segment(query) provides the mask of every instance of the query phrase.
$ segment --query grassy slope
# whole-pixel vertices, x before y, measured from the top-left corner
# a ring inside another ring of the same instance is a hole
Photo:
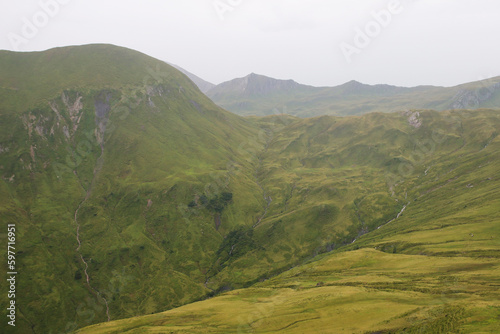
[[[188,305],[163,313],[102,324],[83,329],[77,333],[139,333],[162,332],[185,333],[268,333],[283,331],[287,333],[400,333],[445,333],[449,332],[480,333],[496,333],[500,327],[500,306],[497,286],[500,261],[493,259],[478,259],[466,257],[435,257],[415,255],[389,254],[367,248],[360,250],[333,254],[312,263],[294,268],[268,281],[246,289],[232,291],[213,299]]]
[[[108,300],[111,319],[159,311],[200,298],[210,291],[203,286],[205,273],[226,231],[236,224],[252,224],[245,216],[259,206],[258,191],[250,172],[252,160],[236,157],[240,144],[258,133],[255,126],[215,106],[183,75],[166,64],[131,50],[104,45],[73,47],[26,54],[2,53],[1,86],[9,92],[1,104],[0,166],[2,179],[0,189],[2,223],[17,223],[18,267],[23,273],[18,282],[18,330],[25,331],[31,328],[37,333],[59,332],[106,320],[104,297]],[[216,231],[213,213],[203,208],[190,216],[185,213],[188,204],[199,192],[213,198],[223,191],[234,191],[233,220],[222,218],[222,227]],[[238,181],[233,190],[228,166],[237,165]],[[81,248],[77,250],[75,214],[77,210]],[[96,105],[109,112],[105,118],[96,115]],[[80,257],[86,259],[91,285],[86,284],[85,266]],[[108,117],[106,132],[103,136],[99,128]],[[250,198],[256,193],[255,204]]]
[[[341,217],[349,206],[358,208],[351,219],[361,219],[368,233],[358,237],[355,242],[314,258],[308,262],[246,289],[232,291],[215,298],[159,314],[89,327],[80,333],[199,332],[247,332],[268,333],[282,330],[292,333],[371,333],[376,331],[413,333],[432,332],[496,333],[499,329],[500,306],[498,292],[499,256],[499,182],[498,178],[500,141],[497,136],[500,118],[497,112],[484,110],[476,112],[422,112],[420,118],[423,124],[418,130],[409,126],[405,116],[398,114],[374,114],[361,117],[340,119],[325,117],[294,122],[276,134],[261,157],[263,186],[273,198],[268,216],[255,230],[255,234],[270,237],[264,247],[292,247],[302,237],[302,245],[308,245],[308,240],[322,241],[328,237],[329,230],[345,223],[349,218],[348,214],[331,225],[320,216],[312,220],[313,202],[318,206],[329,205],[339,207],[338,214],[328,213],[329,217]],[[294,193],[288,200],[292,212],[283,215],[284,205],[280,193],[287,189],[285,184],[295,184]],[[386,204],[388,198],[397,205],[396,214],[405,203],[407,209],[395,220],[387,224],[395,216],[393,205]],[[279,238],[272,238],[273,228],[280,219],[285,221]],[[299,213],[301,205],[307,205],[310,216],[302,218]],[[267,259],[261,261],[263,267],[272,268],[272,262]],[[345,238],[356,238],[346,227]],[[256,258],[250,254],[235,262]],[[270,253],[281,256],[287,251]],[[393,214],[388,220],[382,213]],[[311,230],[322,232],[311,235]]]
[[[465,179],[470,171],[463,166],[447,175],[462,161],[468,161],[469,169],[485,164],[491,152],[495,152],[492,145],[481,151],[487,142],[496,143],[498,130],[498,114],[493,111],[484,111],[478,114],[465,112],[446,113],[422,112],[419,120],[424,124],[417,130],[408,124],[408,116],[397,114],[373,114],[352,118],[339,118],[325,117],[295,121],[283,128],[271,133],[268,144],[259,157],[260,161],[256,176],[266,196],[272,198],[265,217],[254,231],[254,238],[259,246],[237,259],[217,277],[221,278],[227,274],[231,282],[237,282],[241,278],[246,279],[258,272],[261,278],[267,278],[269,271],[283,269],[290,263],[298,263],[305,257],[339,247],[395,218],[403,207],[426,192],[438,187],[457,176]],[[493,178],[496,158],[487,166],[479,170],[491,175],[484,175],[484,179]],[[479,189],[466,187],[471,181],[456,183],[450,182],[449,186],[456,184],[469,192]],[[462,209],[469,194],[452,190],[463,195],[457,201]],[[484,181],[481,185],[495,187],[494,181]],[[489,205],[494,197],[487,200]]]

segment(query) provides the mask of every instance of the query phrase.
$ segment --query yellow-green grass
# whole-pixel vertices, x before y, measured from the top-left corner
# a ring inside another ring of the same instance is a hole
[[[76,333],[270,333],[278,332],[291,333],[368,333],[424,329],[423,333],[451,332],[478,333],[492,333],[500,328],[500,293],[497,288],[500,283],[500,261],[496,259],[483,259],[435,257],[415,255],[389,254],[370,249],[361,249],[356,251],[328,255],[317,261],[294,268],[278,276],[247,289],[235,290],[205,301],[195,303],[162,313],[101,324],[82,329]]]

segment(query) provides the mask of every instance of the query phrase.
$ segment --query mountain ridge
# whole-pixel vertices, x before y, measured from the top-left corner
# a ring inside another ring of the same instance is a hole
[[[452,109],[500,108],[500,76],[480,81],[463,84],[451,87],[444,87],[427,85],[412,87],[402,87],[384,84],[369,85],[353,80],[338,86],[330,87],[316,87],[303,85],[291,80],[280,80],[253,74],[219,84],[206,93],[212,100],[226,109],[240,115],[247,115],[260,116],[273,114],[277,110],[283,109],[288,114],[301,117],[311,117],[323,115],[359,115],[369,112],[388,112],[415,109],[433,109],[442,111]]]

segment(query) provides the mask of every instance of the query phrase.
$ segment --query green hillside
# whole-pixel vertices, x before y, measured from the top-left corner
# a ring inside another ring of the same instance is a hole
[[[0,332],[62,333],[101,323],[82,331],[151,332],[203,332],[207,326],[214,332],[254,331],[327,332],[343,332],[410,329],[417,333],[427,326],[442,326],[447,332],[462,328],[481,328],[494,333],[498,325],[498,235],[500,115],[496,110],[419,111],[376,113],[346,118],[330,116],[302,119],[287,115],[242,118],[219,108],[176,68],[137,52],[109,45],[91,45],[28,53],[0,52],[0,217],[3,225],[16,224],[18,282],[16,331],[1,322]],[[295,83],[286,81],[281,89],[293,89]],[[0,293],[0,304],[7,305],[7,295]],[[1,281],[0,290],[7,291],[7,281]],[[6,248],[6,237],[0,246]]]
[[[457,109],[500,108],[500,77],[493,78],[452,87],[421,86],[412,88],[399,87],[387,85],[368,85],[353,81],[334,87],[314,87],[299,84],[291,80],[279,80],[255,74],[236,79],[221,84],[209,90],[207,94],[214,102],[226,109],[237,114],[246,116],[250,115],[263,116],[284,113],[300,117],[311,117],[325,115],[335,115],[340,116],[365,114],[371,112],[392,112],[415,109],[431,109],[440,111]]]
[[[238,157],[239,145],[258,132],[256,126],[217,107],[182,74],[164,63],[134,51],[111,46],[93,45],[50,50],[45,52],[22,54],[3,52],[0,56],[0,79],[3,95],[1,101],[0,169],[2,178],[0,191],[2,224],[15,223],[17,227],[19,282],[17,330],[24,332],[32,328],[35,333],[56,333],[107,320],[159,311],[195,300],[211,292],[204,286],[205,275],[226,232],[239,224],[252,224],[250,213],[260,210],[259,188],[254,184],[252,161]],[[189,204],[200,193],[213,202],[222,193],[234,193],[230,210],[224,210],[221,226],[217,229],[213,220],[219,213],[205,205],[192,217],[185,215]],[[231,184],[230,166],[236,166],[240,173],[237,186]],[[6,294],[1,295],[2,306],[6,303]],[[2,332],[9,330],[2,321]],[[2,238],[2,247],[6,246],[6,238]]]
[[[411,127],[407,121],[412,115],[390,114],[372,114],[355,118],[322,117],[293,123],[275,135],[262,156],[262,184],[272,198],[267,217],[253,233],[269,240],[259,256],[268,268],[281,256],[294,256],[293,245],[313,240],[319,245],[328,239],[341,247],[312,258],[276,276],[270,276],[248,288],[231,291],[214,298],[162,313],[103,324],[84,329],[77,333],[137,333],[162,332],[185,333],[391,333],[497,333],[500,329],[500,297],[498,291],[500,263],[499,168],[499,114],[494,111],[481,110],[474,112],[420,112],[420,127]],[[252,256],[248,254],[237,261],[243,263],[239,269],[244,273]],[[342,229],[343,241],[328,236],[335,228]],[[318,246],[318,253],[329,250]]]
[[[269,281],[250,288],[228,292],[218,297],[162,313],[101,324],[86,328],[77,333],[295,333],[495,333],[500,329],[498,293],[493,275],[498,275],[498,261],[485,259],[430,257],[414,255],[389,254],[367,248],[360,250],[332,255],[311,264],[295,268]]]

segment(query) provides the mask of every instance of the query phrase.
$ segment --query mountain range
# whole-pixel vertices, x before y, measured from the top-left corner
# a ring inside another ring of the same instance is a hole
[[[337,87],[315,87],[299,84],[292,80],[279,80],[252,73],[244,78],[240,78],[225,82],[213,87],[205,92],[215,103],[230,111],[243,116],[263,116],[284,113],[300,117],[311,117],[325,115],[345,116],[350,115],[360,115],[371,112],[388,112],[403,111],[415,109],[429,109],[441,111],[456,109],[500,108],[500,77],[496,77],[452,87],[421,86],[412,88],[400,87],[382,84],[376,85],[368,85],[355,81],[351,81]]]
[[[132,333],[155,332],[194,333],[266,333],[280,331],[290,333],[494,333],[500,330],[499,276],[500,196],[500,112],[485,107],[496,100],[496,83],[485,87],[492,95],[470,109],[430,110],[402,108],[396,112],[372,112],[362,115],[355,102],[373,104],[373,110],[396,104],[387,94],[413,97],[438,88],[424,87],[410,89],[387,86],[367,86],[354,82],[335,88],[316,88],[254,75],[210,88],[206,94],[186,75],[166,63],[136,51],[110,45],[84,45],[26,53],[0,51],[0,216],[5,232],[8,224],[16,225],[17,309],[16,328],[0,322],[1,333]],[[275,101],[287,98],[286,111],[264,116],[243,117],[219,107],[214,101],[240,99],[250,103],[244,114],[265,114]],[[441,107],[449,106],[444,91],[482,92],[484,81],[427,95],[442,96]],[[315,114],[335,99],[346,108],[317,117],[297,118]],[[0,305],[9,304],[7,293],[1,293]],[[8,291],[7,280],[1,280],[0,291]],[[7,249],[7,238],[1,238],[1,248]],[[326,90],[338,91],[326,99]],[[462,101],[473,101],[466,92]]]

